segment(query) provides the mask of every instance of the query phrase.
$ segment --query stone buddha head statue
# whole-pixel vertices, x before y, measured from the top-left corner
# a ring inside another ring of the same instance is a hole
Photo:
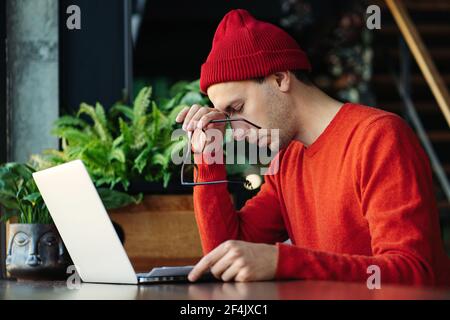
[[[71,264],[70,258],[55,226],[51,224],[11,224],[6,261],[6,268],[11,277],[22,279],[63,279],[66,275],[66,267]]]

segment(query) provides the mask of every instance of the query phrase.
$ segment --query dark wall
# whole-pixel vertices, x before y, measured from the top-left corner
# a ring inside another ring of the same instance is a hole
[[[156,77],[160,76],[169,77],[174,80],[185,79],[194,79],[200,77],[200,67],[210,51],[213,37],[218,24],[225,14],[230,10],[240,8],[249,10],[255,17],[278,24],[280,12],[280,1],[229,0],[196,0],[192,1],[180,0],[148,0],[134,55],[134,76],[139,77]]]
[[[123,97],[123,89],[127,90],[126,94],[131,91],[131,36],[129,28],[130,0],[60,0],[60,89],[62,113],[77,109],[81,101],[93,104],[99,100],[106,108]],[[66,21],[69,16],[66,12],[68,6],[73,4],[78,5],[81,10],[81,30],[67,30]]]
[[[0,164],[1,164],[7,161],[7,135],[6,98],[6,1],[0,1]],[[5,270],[6,248],[6,235],[5,224],[1,222],[0,227],[0,280],[6,276]]]
[[[6,44],[6,2],[1,0],[0,7],[0,163],[6,162],[7,158],[7,126],[6,119],[7,121],[6,102]]]

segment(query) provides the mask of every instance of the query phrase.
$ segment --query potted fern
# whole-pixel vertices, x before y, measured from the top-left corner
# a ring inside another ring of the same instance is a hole
[[[76,116],[68,115],[62,116],[55,122],[53,132],[62,142],[62,150],[47,149],[41,154],[31,156],[31,162],[36,168],[43,169],[80,158],[83,161],[98,189],[103,201],[108,209],[118,208],[141,201],[143,193],[185,193],[191,190],[178,188],[178,180],[171,187],[170,183],[173,172],[179,170],[171,161],[172,153],[181,151],[186,145],[186,139],[172,141],[171,136],[176,124],[175,117],[184,106],[196,103],[204,103],[205,98],[199,93],[198,82],[178,84],[178,88],[171,99],[162,99],[160,107],[151,98],[152,91],[150,86],[141,89],[136,97],[132,106],[128,106],[120,102],[111,107],[107,112],[99,102],[94,106],[82,103]]]

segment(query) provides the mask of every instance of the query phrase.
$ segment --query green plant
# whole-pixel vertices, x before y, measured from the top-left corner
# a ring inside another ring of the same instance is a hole
[[[35,170],[28,165],[16,163],[7,163],[0,166],[0,206],[4,208],[0,221],[5,221],[16,215],[19,223],[38,224],[38,223],[45,224],[52,223],[51,217],[32,177],[32,174]]]
[[[159,99],[162,110],[170,110],[177,106],[182,105],[186,105],[190,106],[194,104],[206,105],[210,105],[210,101],[207,96],[203,95],[200,91],[200,79],[192,82],[182,81],[177,82],[170,88],[169,92],[170,98],[161,98]]]
[[[172,173],[177,169],[171,160],[171,155],[182,150],[186,143],[186,139],[172,141],[171,137],[176,125],[175,120],[176,116],[183,107],[196,103],[205,104],[207,98],[201,95],[198,80],[191,83],[178,83],[171,89],[172,95],[170,99],[162,99],[161,107],[157,106],[156,102],[151,100],[152,87],[145,87],[141,89],[136,97],[132,106],[119,102],[113,105],[107,112],[99,102],[94,106],[82,103],[76,116],[67,115],[60,117],[54,124],[53,133],[62,140],[62,150],[45,150],[41,155],[32,155],[30,164],[40,170],[80,158],[86,166],[107,208],[116,208],[141,201],[142,195],[132,196],[117,190],[117,186],[126,192],[133,180],[142,179],[149,182],[162,182],[164,187],[168,186]]]

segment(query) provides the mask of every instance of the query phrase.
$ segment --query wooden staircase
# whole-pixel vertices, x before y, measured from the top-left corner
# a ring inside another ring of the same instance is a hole
[[[399,95],[389,66],[385,61],[394,61],[395,69],[399,70],[399,44],[401,33],[389,10],[383,0],[378,2],[382,10],[382,23],[381,30],[374,31],[374,63],[372,87],[377,98],[377,106],[400,115],[404,117],[404,105]],[[446,0],[429,1],[425,0],[403,0],[405,5],[425,44],[446,86],[450,89],[450,1]],[[430,89],[414,59],[411,57],[411,92],[413,102],[439,158],[442,162],[448,177],[450,177],[450,128],[443,115]],[[442,230],[444,237],[444,241],[449,253],[450,251],[450,204],[444,195],[435,176],[435,187],[440,213]]]

